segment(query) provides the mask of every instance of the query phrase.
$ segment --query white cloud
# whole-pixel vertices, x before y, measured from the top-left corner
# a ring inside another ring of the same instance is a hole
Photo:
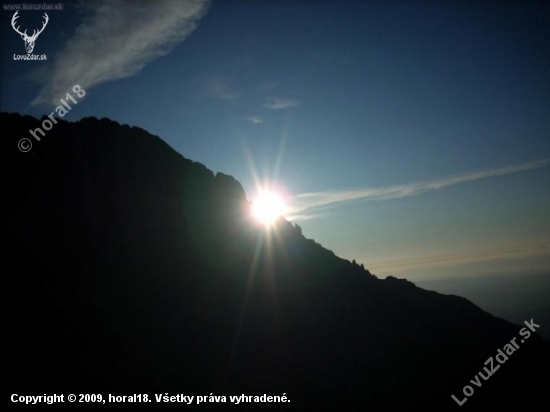
[[[399,185],[376,188],[365,188],[336,191],[330,191],[300,194],[296,196],[292,199],[292,213],[298,215],[303,220],[305,216],[309,216],[329,208],[354,201],[375,200],[382,200],[400,198],[416,195],[462,183],[493,177],[506,175],[518,172],[546,167],[550,164],[550,159],[543,159],[541,160],[508,167],[468,173],[460,175],[441,178],[428,181]]]
[[[278,81],[266,81],[258,85],[258,88],[262,90],[272,90],[276,88],[280,85],[280,82]]]
[[[184,40],[196,29],[199,21],[207,11],[210,0],[175,0],[143,1],[122,0],[116,1],[100,0],[90,5],[84,6],[86,16],[64,48],[56,54],[50,77],[32,104],[56,104],[76,83],[87,90],[102,83],[128,77],[137,73],[148,63],[170,52],[176,45]]]
[[[285,214],[285,218],[290,221],[303,221],[315,219],[322,217],[324,217],[328,214],[326,212],[322,213],[315,214],[307,214],[307,210],[305,214],[295,214],[297,215],[289,214]]]
[[[299,105],[299,102],[295,100],[291,99],[275,98],[270,98],[264,103],[264,107],[271,109],[277,110],[289,108]]]
[[[199,97],[206,97],[213,98],[219,100],[232,100],[237,98],[241,95],[232,88],[232,82],[233,80],[231,76],[223,75],[218,75],[210,77],[201,79],[200,82],[202,83],[201,87],[197,93]]]
[[[259,124],[263,123],[263,118],[259,116],[248,116],[250,117],[246,117],[246,121],[247,120],[254,124]]]

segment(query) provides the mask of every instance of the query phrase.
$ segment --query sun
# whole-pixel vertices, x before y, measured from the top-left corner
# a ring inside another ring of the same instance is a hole
[[[259,193],[252,203],[252,216],[259,222],[267,226],[269,226],[276,222],[277,219],[285,213],[286,206],[282,198],[274,192],[264,190]]]

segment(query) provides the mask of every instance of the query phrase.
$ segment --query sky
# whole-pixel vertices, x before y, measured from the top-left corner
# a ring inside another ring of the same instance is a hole
[[[121,123],[139,126],[158,136],[184,156],[239,179],[251,199],[256,193],[256,179],[280,192],[290,206],[287,218],[301,226],[304,234],[346,259],[354,259],[379,276],[391,275],[415,280],[445,278],[476,274],[550,272],[550,77],[550,7],[543,2],[423,1],[215,1],[197,0],[62,2],[63,10],[19,10],[16,26],[22,32],[41,28],[47,12],[48,22],[36,40],[33,53],[47,56],[47,60],[20,60],[17,56],[27,54],[24,41],[11,25],[17,3],[2,3],[0,110],[40,116],[51,113],[77,83],[87,92],[64,117],[68,121],[90,116],[111,118]]]

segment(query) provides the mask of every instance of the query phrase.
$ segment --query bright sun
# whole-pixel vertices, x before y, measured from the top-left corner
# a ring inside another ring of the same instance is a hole
[[[270,191],[263,191],[253,200],[252,207],[252,216],[261,223],[268,226],[274,223],[285,211],[286,207],[281,197],[275,193]]]

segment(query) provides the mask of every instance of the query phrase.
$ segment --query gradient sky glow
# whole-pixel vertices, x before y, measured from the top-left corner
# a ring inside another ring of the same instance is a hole
[[[386,2],[334,2],[174,1],[164,0],[156,2],[106,1],[65,4],[64,11],[48,11],[50,22],[36,42],[34,54],[47,53],[48,61],[13,61],[13,54],[25,54],[24,43],[10,25],[14,11],[2,10],[1,110],[40,116],[52,112],[53,106],[77,82],[88,91],[86,97],[65,116],[69,121],[88,116],[108,117],[125,124],[137,125],[159,136],[182,155],[237,178],[251,197],[254,193],[254,175],[280,189],[295,210],[290,219],[300,223],[305,234],[341,256],[361,262],[374,273],[415,279],[458,276],[462,273],[527,272],[550,271],[550,7],[543,2],[451,2],[446,6],[430,1]],[[21,10],[19,24],[30,29],[40,27],[42,12]]]

